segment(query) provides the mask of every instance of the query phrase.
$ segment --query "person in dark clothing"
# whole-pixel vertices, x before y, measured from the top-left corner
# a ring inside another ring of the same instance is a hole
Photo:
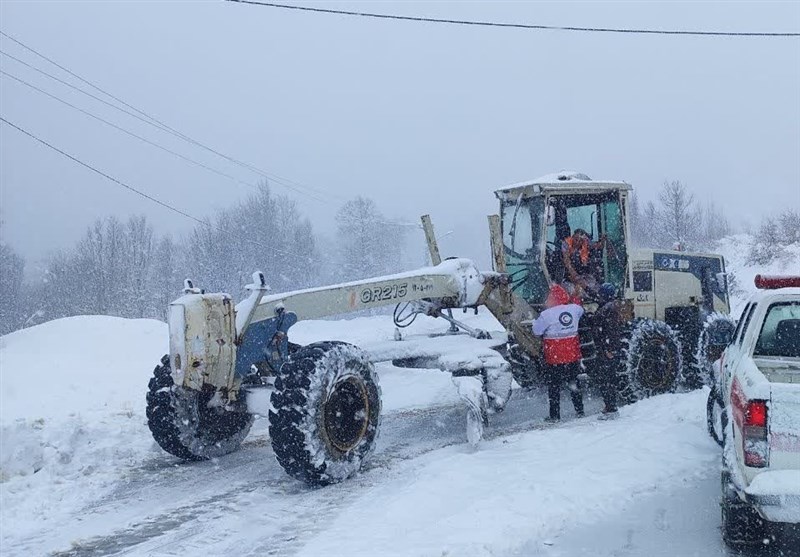
[[[584,312],[583,308],[573,300],[564,288],[559,285],[552,285],[546,303],[546,308],[533,323],[533,334],[544,337],[544,356],[546,367],[549,403],[549,418],[545,421],[554,422],[560,421],[560,390],[563,383],[568,382],[571,397],[577,416],[581,418],[584,414],[582,395],[577,385],[577,378],[580,373],[581,350],[578,335],[578,323]]]
[[[624,303],[616,298],[617,288],[612,284],[604,282],[599,291],[602,306],[596,312],[594,319],[598,351],[597,368],[600,388],[604,403],[604,408],[599,419],[607,419],[616,417],[618,410],[617,401],[618,375],[621,369],[623,353],[623,337],[625,321]]]

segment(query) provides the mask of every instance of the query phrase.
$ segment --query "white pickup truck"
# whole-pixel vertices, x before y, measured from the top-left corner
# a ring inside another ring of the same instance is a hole
[[[796,529],[800,523],[800,277],[765,277],[758,275],[755,284],[760,290],[746,304],[729,344],[715,366],[715,384],[710,396],[709,409],[717,405],[721,410],[721,443],[723,447],[721,484],[722,488],[722,528],[724,540],[731,546],[766,543],[783,529]]]

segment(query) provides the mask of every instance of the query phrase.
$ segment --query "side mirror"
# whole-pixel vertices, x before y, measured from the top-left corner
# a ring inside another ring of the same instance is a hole
[[[728,293],[728,288],[727,273],[721,272],[715,274],[716,283],[718,292],[723,292]]]
[[[556,213],[555,209],[552,205],[548,205],[546,213],[546,226],[554,226],[556,218]]]
[[[710,324],[707,330],[708,340],[709,345],[721,347],[726,347],[732,342],[736,326],[734,322],[726,319],[720,319]]]

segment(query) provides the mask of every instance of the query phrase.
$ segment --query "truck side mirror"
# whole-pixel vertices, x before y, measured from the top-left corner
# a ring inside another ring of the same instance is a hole
[[[720,347],[726,347],[732,342],[735,330],[735,322],[725,319],[721,319],[710,324],[707,330],[708,340],[709,345]]]

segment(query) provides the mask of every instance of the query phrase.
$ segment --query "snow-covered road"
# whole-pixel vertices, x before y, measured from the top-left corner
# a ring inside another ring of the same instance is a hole
[[[718,486],[719,452],[704,430],[705,392],[661,396],[624,408],[618,421],[598,422],[593,415],[552,427],[542,426],[546,405],[544,393],[516,391],[505,413],[495,417],[483,444],[475,451],[465,443],[465,412],[446,373],[379,366],[386,410],[377,452],[364,472],[342,484],[312,490],[286,476],[275,460],[267,437],[266,420],[258,420],[242,450],[213,462],[181,463],[155,447],[144,424],[141,399],[149,369],[163,350],[163,324],[98,318],[75,318],[2,338],[3,407],[0,544],[2,556],[170,556],[207,555],[327,557],[392,556],[590,556],[727,555],[719,539]],[[341,323],[309,323],[305,343],[320,336],[385,337],[392,333],[380,317]],[[8,373],[21,366],[49,382],[30,386],[23,376]],[[34,348],[58,338],[56,355]],[[134,356],[127,365],[111,368],[120,352]],[[597,413],[600,401],[589,400],[586,411]],[[35,405],[24,404],[25,396],[37,395]],[[570,403],[563,401],[564,416],[571,416]],[[770,557],[791,553],[770,548]],[[101,348],[90,339],[104,334]],[[83,366],[79,375],[64,371]]]
[[[552,428],[541,426],[545,403],[542,393],[518,394],[506,413],[496,419],[487,442],[475,452],[463,445],[465,412],[457,405],[395,413],[385,418],[380,447],[368,470],[351,481],[322,489],[309,489],[287,477],[274,461],[262,420],[242,451],[214,462],[184,464],[158,453],[125,473],[111,493],[3,547],[3,555],[43,555],[55,549],[61,556],[139,555],[145,556],[212,555],[432,555],[586,556],[727,555],[718,533],[716,449],[703,435],[698,412],[686,416],[686,411],[702,401],[702,392],[662,397],[630,407],[617,422],[599,423],[591,417]],[[636,446],[636,451],[617,451],[622,444]],[[696,438],[677,432],[685,426]],[[591,402],[590,411],[598,411],[597,401]]]
[[[719,475],[713,470],[706,476],[687,481],[675,489],[660,490],[636,498],[624,506],[622,511],[585,524],[579,523],[565,529],[551,539],[532,541],[513,553],[513,557],[722,557],[800,557],[800,537],[787,536],[769,546],[750,548],[740,552],[729,550],[722,541],[719,530],[720,521],[719,498]]]

